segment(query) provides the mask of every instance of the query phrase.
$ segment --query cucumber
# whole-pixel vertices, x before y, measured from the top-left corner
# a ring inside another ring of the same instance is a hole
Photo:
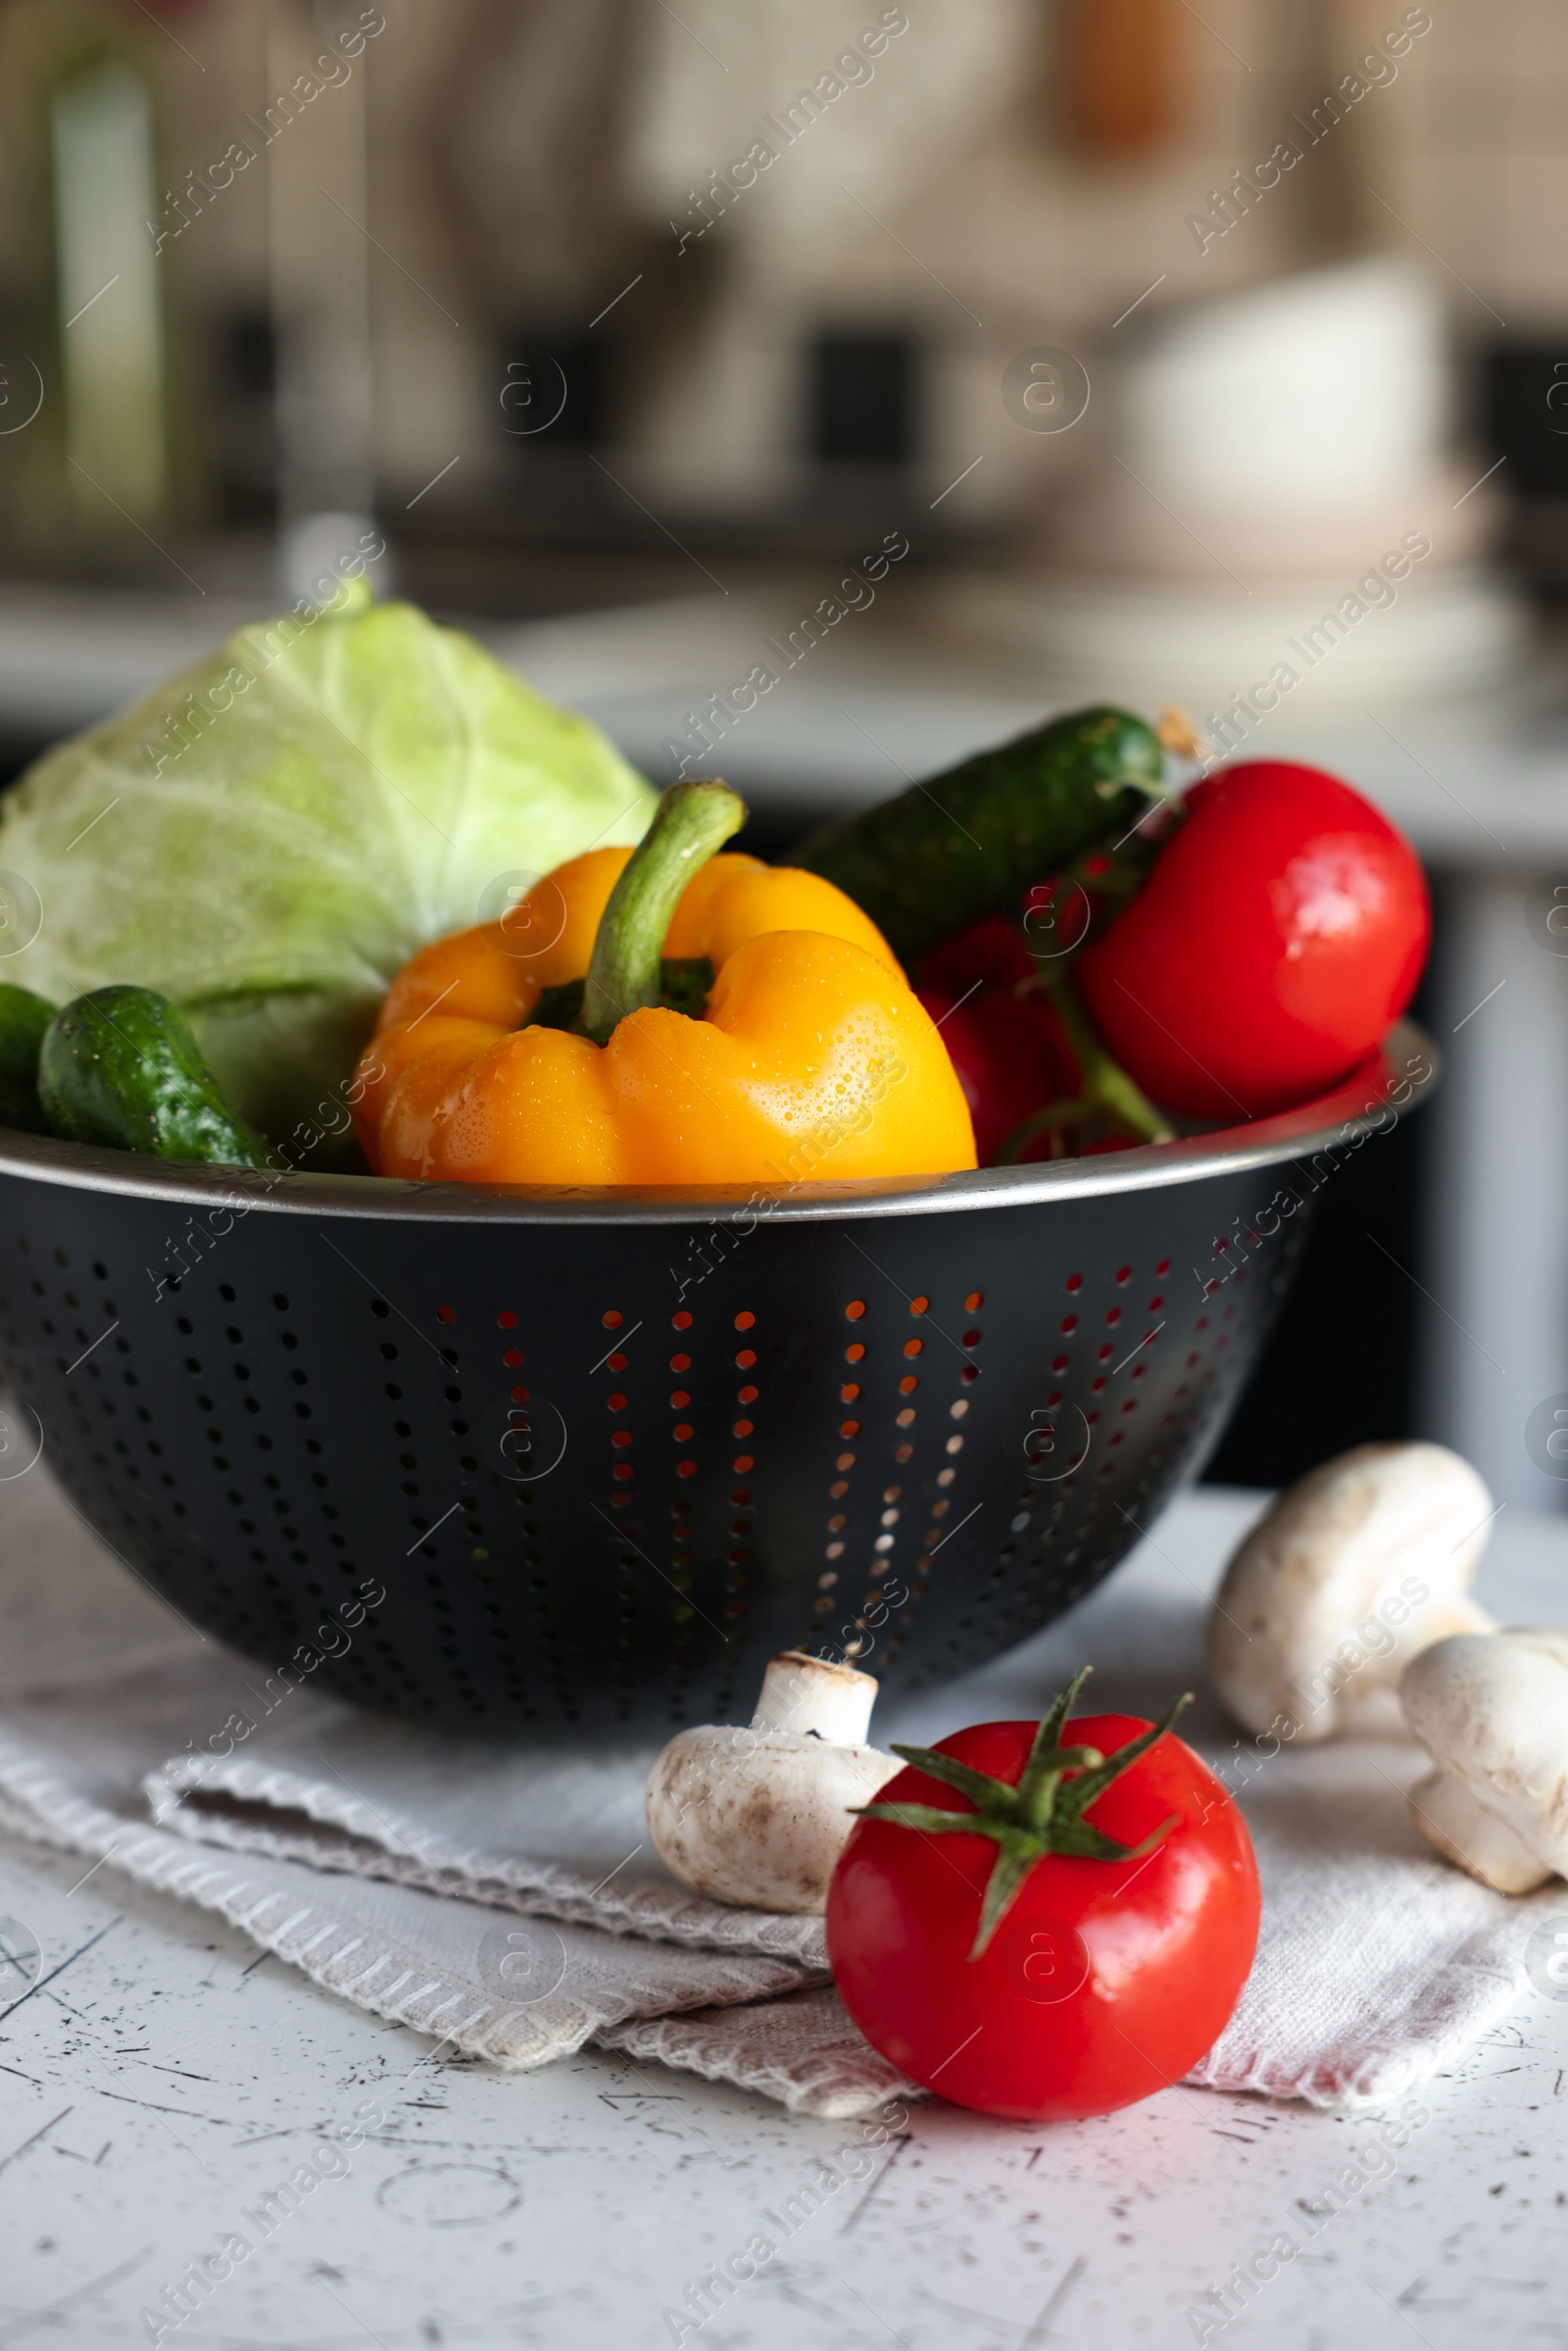
[[[793,861],[831,880],[864,909],[905,963],[1052,871],[1106,827],[1129,827],[1163,789],[1164,753],[1151,724],[1110,707],[1096,707],[1063,715],[892,800],[814,834],[795,853]]]
[[[38,1091],[50,1131],[66,1139],[118,1148],[169,1159],[259,1167],[276,1163],[268,1139],[238,1117],[225,1102],[184,1017],[164,997],[140,986],[111,985],[78,998],[54,1014],[44,1035],[38,1068]]]
[[[37,1073],[41,1042],[54,1013],[54,1006],[30,992],[16,985],[0,984],[0,1125],[34,1133],[49,1132],[38,1097]]]

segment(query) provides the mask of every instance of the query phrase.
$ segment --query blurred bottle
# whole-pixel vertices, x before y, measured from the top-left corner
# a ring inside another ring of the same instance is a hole
[[[376,489],[374,349],[371,324],[370,265],[371,247],[367,98],[369,59],[361,33],[355,68],[332,92],[329,107],[318,104],[266,145],[270,270],[276,381],[278,466],[278,586],[287,600],[314,596],[320,569],[372,536]],[[324,46],[345,36],[355,19],[353,0],[276,0],[268,18],[268,88],[285,92]]]
[[[154,215],[153,114],[147,86],[124,60],[107,56],[57,85],[50,106],[57,288],[68,462],[75,506],[90,529],[105,498],[133,519],[160,516],[168,492],[163,315],[156,255],[143,223]]]
[[[11,160],[18,237],[5,305],[0,502],[20,552],[30,562],[159,561],[148,535],[158,538],[190,501],[196,482],[193,436],[178,424],[185,406],[171,327],[178,297],[157,240],[165,168],[158,72],[148,54],[152,25],[122,7],[63,0],[55,8],[0,14],[0,65],[18,136]]]
[[[1133,159],[1160,145],[1177,126],[1175,0],[1066,0],[1061,23],[1060,89],[1064,122],[1073,144],[1087,157]]]

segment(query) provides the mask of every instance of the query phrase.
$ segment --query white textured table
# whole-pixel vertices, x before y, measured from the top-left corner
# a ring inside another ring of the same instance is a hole
[[[1374,2153],[1339,2200],[1326,2193],[1376,2141],[1377,2123],[1179,2088],[1104,2122],[1046,2129],[996,2123],[933,2104],[891,2116],[887,2144],[866,2148],[867,2126],[797,2121],[759,2099],[595,2053],[528,2077],[464,2063],[318,1990],[202,1913],[127,1889],[113,1874],[0,1840],[0,1906],[42,1945],[36,1984],[0,2015],[0,2345],[55,2343],[103,2351],[151,2339],[138,2314],[236,2230],[259,2248],[162,2340],[209,2351],[334,2351],[349,2347],[629,2351],[679,2341],[716,2351],[813,2345],[821,2351],[1040,2351],[1046,2345],[1144,2346],[1219,2340],[1282,2351],[1347,2351],[1423,2341],[1434,2351],[1532,2350],[1568,2341],[1568,2004],[1524,1984],[1513,2019],[1419,2095],[1419,2122],[1392,2165]],[[1568,1528],[1504,1514],[1482,1581],[1488,1603],[1514,1620],[1568,1614]],[[1147,1580],[1152,1598],[1207,1579],[1249,1503],[1211,1491],[1179,1504],[1121,1575]],[[761,2232],[779,2248],[698,2327],[686,2291]],[[1042,1701],[1038,1643],[987,1673],[986,1709],[1024,1712]],[[899,1726],[926,1738],[975,1718],[970,1685],[956,1684]],[[1098,1658],[1101,1697],[1156,1667],[1153,1608],[1150,1658]],[[313,2153],[323,2176],[289,2213],[267,2201]],[[1210,2295],[1249,2263],[1255,2276],[1227,2323]],[[1303,2250],[1270,2278],[1269,2241],[1289,2229]],[[362,2145],[326,2153],[327,2139],[378,2114]],[[1083,1654],[1096,1655],[1094,1599],[1076,1617]]]

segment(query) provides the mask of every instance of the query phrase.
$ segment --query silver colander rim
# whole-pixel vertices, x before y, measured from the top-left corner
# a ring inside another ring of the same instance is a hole
[[[363,1175],[276,1173],[166,1162],[0,1128],[0,1173],[42,1183],[232,1213],[299,1214],[411,1222],[617,1226],[700,1222],[750,1211],[771,1223],[817,1222],[956,1211],[1132,1193],[1355,1151],[1372,1135],[1390,1130],[1437,1082],[1441,1065],[1432,1040],[1414,1022],[1400,1021],[1356,1072],[1317,1100],[1274,1116],[1115,1153],[927,1178],[702,1188],[545,1188],[415,1182]]]

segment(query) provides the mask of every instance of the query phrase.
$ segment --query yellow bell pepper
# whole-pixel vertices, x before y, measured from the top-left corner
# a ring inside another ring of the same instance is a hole
[[[846,895],[818,876],[714,851],[744,822],[745,806],[721,784],[672,786],[640,848],[593,851],[551,873],[499,920],[435,943],[411,960],[393,984],[357,1074],[359,1135],[370,1165],[389,1176],[554,1186],[758,1184],[943,1173],[976,1165],[970,1118],[943,1042],[879,932]],[[661,1001],[677,977],[707,962],[713,978],[700,1018]],[[574,982],[582,983],[573,1028],[544,1024],[575,1006]]]

